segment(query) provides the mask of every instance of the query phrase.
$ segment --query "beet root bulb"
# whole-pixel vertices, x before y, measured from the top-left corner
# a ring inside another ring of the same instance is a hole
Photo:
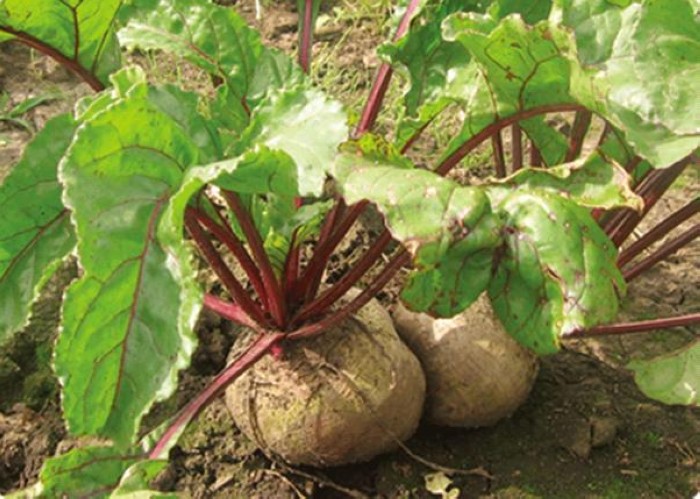
[[[393,450],[414,433],[421,417],[425,395],[425,378],[418,360],[401,341],[395,331],[390,316],[379,303],[373,300],[348,321],[316,337],[288,344],[280,361],[267,355],[226,390],[226,403],[238,427],[260,447],[281,457],[289,463],[319,466],[332,466],[368,460],[379,454]],[[235,345],[233,355],[245,345]]]
[[[538,361],[536,356],[509,336],[495,316],[487,297],[483,294],[470,308],[455,317],[447,319],[435,319],[425,314],[412,312],[399,304],[394,314],[395,325],[400,335],[421,361],[427,380],[427,394],[425,416],[428,421],[437,425],[467,428],[489,426],[510,415],[526,400],[534,383],[538,370]]]

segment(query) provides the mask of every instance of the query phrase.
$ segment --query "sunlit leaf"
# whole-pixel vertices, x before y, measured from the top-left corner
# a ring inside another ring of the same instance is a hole
[[[687,156],[700,145],[700,117],[697,112],[697,93],[694,89],[700,79],[700,21],[697,2],[689,0],[650,0],[640,3],[620,2],[559,0],[559,9],[553,16],[575,30],[577,47],[584,63],[592,65],[590,72],[604,96],[605,107],[604,116],[621,128],[637,152],[657,167],[665,167]]]
[[[630,185],[630,177],[621,166],[608,159],[599,152],[595,152],[587,157],[568,164],[550,168],[530,168],[521,170],[501,181],[500,185],[507,186],[514,190],[527,188],[552,192],[572,200],[583,207],[608,209],[626,207],[641,211],[644,202],[632,189]]]
[[[401,296],[413,310],[424,311],[441,316],[451,316],[464,309],[478,297],[488,284],[491,273],[491,262],[495,248],[501,241],[498,221],[492,213],[486,195],[478,188],[464,187],[425,170],[398,168],[346,153],[336,163],[334,173],[344,197],[350,204],[366,199],[376,204],[384,216],[388,228],[394,238],[403,243],[412,255],[416,269],[410,277]]]
[[[545,111],[594,102],[587,81],[575,59],[575,49],[571,34],[566,30],[545,20],[531,27],[524,23],[520,17],[511,16],[498,21],[487,15],[469,14],[457,14],[448,18],[443,24],[443,36],[448,40],[459,42],[471,54],[472,62],[467,66],[455,69],[446,91],[447,96],[461,103],[465,113],[465,120],[462,130],[448,148],[448,153],[499,120],[527,111]],[[577,90],[575,97],[572,90]]]
[[[278,93],[274,93],[258,107],[251,117],[251,122],[240,142],[236,146],[234,156],[255,144],[259,144],[286,152],[295,161],[300,196],[318,196],[322,194],[327,171],[335,156],[340,143],[347,139],[348,131],[345,113],[340,103],[329,99],[320,91],[308,89],[302,86],[289,89]]]
[[[182,270],[189,256],[183,248],[167,251],[156,235],[158,224],[171,196],[179,187],[186,169],[199,161],[201,143],[176,121],[162,110],[148,98],[148,88],[133,90],[128,97],[112,105],[81,127],[61,169],[61,178],[66,188],[65,201],[72,210],[78,233],[78,249],[84,275],[67,290],[63,312],[63,331],[56,346],[55,368],[63,387],[63,408],[69,428],[74,434],[90,434],[111,438],[121,447],[133,442],[140,419],[154,401],[167,397],[175,387],[178,370],[187,365],[194,345],[193,327],[200,304],[200,292],[190,269]]]
[[[390,62],[396,71],[403,75],[407,81],[404,97],[404,114],[399,121],[397,135],[399,146],[403,146],[413,134],[447,107],[450,101],[445,98],[444,93],[450,71],[467,63],[471,59],[468,53],[459,43],[444,40],[441,36],[441,23],[449,15],[455,12],[481,10],[480,1],[460,1],[426,2],[420,5],[414,14],[415,20],[408,34],[397,41],[383,44],[379,49],[379,55]],[[405,5],[396,11],[398,15],[403,16]]]
[[[210,74],[217,83],[224,83],[217,90],[217,95],[211,104],[213,115],[221,125],[238,133],[247,126],[249,113],[273,90],[302,83],[304,75],[286,54],[263,46],[258,33],[247,25],[244,19],[231,9],[210,3],[188,0],[137,0],[131,9],[127,26],[118,32],[120,40],[126,47],[167,51],[184,58]]]

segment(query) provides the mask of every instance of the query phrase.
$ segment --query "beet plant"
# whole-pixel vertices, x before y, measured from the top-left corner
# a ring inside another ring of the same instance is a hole
[[[459,314],[485,292],[504,327],[521,344],[541,355],[557,352],[563,338],[626,333],[698,323],[700,314],[620,324],[614,322],[627,281],[698,236],[697,225],[640,259],[646,248],[699,211],[697,198],[631,244],[625,244],[648,211],[693,160],[700,129],[692,83],[697,80],[700,39],[696,4],[690,0],[513,2],[401,1],[396,10],[393,39],[379,48],[383,61],[358,122],[351,132],[344,107],[315,87],[305,73],[310,68],[313,24],[321,2],[300,0],[299,63],[261,43],[260,36],[233,11],[202,0],[0,0],[0,41],[23,43],[57,60],[96,92],[78,102],[73,113],[54,118],[38,133],[0,187],[0,341],[8,338],[26,324],[32,303],[63,258],[76,253],[81,273],[66,291],[53,365],[62,386],[63,417],[71,434],[100,440],[47,461],[30,495],[124,495],[146,490],[188,422],[237,378],[270,353],[273,365],[304,341],[323,341],[323,333],[346,325],[403,268],[410,269],[400,297],[409,308],[441,318]],[[192,329],[203,306],[252,331],[246,346],[204,390],[157,429],[142,427],[142,416],[176,390],[178,372],[188,366],[197,341]],[[670,403],[697,404],[699,342],[666,357],[637,364],[637,379],[646,394]],[[210,74],[212,88],[199,94],[170,85],[152,86],[141,68],[121,65],[123,49],[168,51]],[[324,272],[335,250],[369,203],[380,210],[387,228],[337,282],[323,287]],[[423,132],[448,113],[461,116],[461,129],[428,168],[416,167],[407,157]],[[443,177],[485,141],[492,146],[495,179],[469,187]],[[371,133],[394,72],[403,73],[406,89],[394,138]],[[195,254],[213,270],[224,292],[206,295],[197,280]],[[575,115],[567,133],[550,126],[546,117],[556,112]],[[585,140],[594,119],[606,123],[595,145]],[[374,272],[362,291],[347,294],[370,270]],[[382,257],[394,240],[401,246],[385,261]],[[511,151],[505,153],[504,132],[509,131]],[[302,249],[313,241],[310,256]]]

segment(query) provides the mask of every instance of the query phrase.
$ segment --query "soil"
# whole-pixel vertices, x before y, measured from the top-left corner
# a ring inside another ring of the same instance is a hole
[[[382,456],[368,463],[324,470],[291,467],[260,451],[235,428],[221,400],[214,403],[191,425],[171,454],[171,463],[155,484],[160,490],[185,492],[193,497],[293,498],[298,497],[331,498],[358,497],[417,498],[440,496],[427,491],[426,480],[444,471],[458,497],[528,498],[532,497],[689,498],[700,489],[700,412],[697,408],[669,407],[651,401],[638,391],[629,372],[622,367],[633,357],[646,357],[679,346],[700,334],[699,328],[678,328],[646,335],[571,342],[561,354],[542,359],[541,371],[530,398],[511,418],[490,428],[466,431],[422,425],[405,450]],[[27,328],[0,349],[0,494],[35,482],[42,461],[75,445],[67,436],[60,418],[58,385],[47,365],[56,331],[62,290],[76,274],[75,264],[69,263],[52,279]],[[330,4],[315,49],[319,55],[314,77],[357,113],[357,102],[378,64],[372,50],[385,31],[371,13],[352,16],[353,4],[347,1]],[[700,245],[697,241],[635,280],[623,305],[622,320],[697,312],[700,305]],[[5,44],[0,45],[0,90],[10,93],[13,103],[42,92],[59,92],[62,98],[32,110],[26,117],[39,129],[50,116],[66,111],[88,89],[59,67],[21,47]],[[183,404],[223,367],[238,330],[205,312],[197,329],[202,342],[189,369],[181,374],[181,388],[172,399],[156,408],[148,419],[151,425]],[[265,39],[286,49],[294,49],[296,20],[291,1],[273,5],[263,2],[264,16],[256,22],[252,0],[238,6],[252,23],[260,26]],[[20,155],[31,134],[0,122],[0,181]],[[660,219],[698,193],[698,170],[685,175],[652,213],[650,220]],[[328,275],[331,281],[375,234],[377,219],[370,219],[354,234],[338,257]],[[381,296],[388,306],[395,300],[395,288]]]

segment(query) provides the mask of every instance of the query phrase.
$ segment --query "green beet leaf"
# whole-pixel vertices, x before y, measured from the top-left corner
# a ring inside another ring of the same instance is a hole
[[[45,0],[3,0],[0,4],[0,40],[14,38],[51,55],[63,64],[67,64],[97,90],[107,83],[108,76],[120,66],[121,55],[119,46],[112,24],[121,3],[121,0],[83,0],[79,1]]]
[[[398,146],[403,147],[410,137],[449,106],[450,100],[444,97],[444,93],[450,71],[467,63],[470,59],[468,52],[459,43],[442,40],[440,26],[442,21],[449,15],[455,12],[477,10],[480,2],[472,1],[466,2],[462,1],[437,2],[433,4],[427,2],[414,13],[415,21],[408,34],[394,42],[386,43],[379,48],[379,55],[392,65],[396,71],[405,77],[407,83],[404,95],[404,113],[399,122],[397,132]],[[404,5],[396,14],[402,16],[405,11]]]
[[[346,115],[340,103],[329,99],[320,91],[297,86],[270,95],[252,114],[251,121],[242,138],[232,149],[232,155],[237,156],[250,147],[258,144],[286,152],[296,163],[299,192],[300,196],[318,196],[322,194],[327,172],[335,157],[340,144],[347,139],[348,129]]]
[[[541,155],[544,165],[549,166],[558,165],[564,162],[569,146],[567,137],[548,124],[544,116],[537,116],[519,122],[522,129]]]
[[[630,183],[630,177],[622,167],[601,153],[596,151],[586,157],[567,164],[549,168],[531,168],[523,169],[498,183],[514,190],[524,187],[552,192],[572,200],[581,206],[606,209],[625,207],[640,211],[643,207],[643,200],[632,189]]]
[[[208,162],[215,161],[221,158],[223,153],[223,145],[218,133],[211,122],[202,117],[198,111],[200,100],[196,94],[184,91],[172,85],[166,85],[162,87],[151,87],[148,91],[148,99],[178,124],[181,128],[199,148],[200,162]]]
[[[78,236],[78,252],[84,275],[67,290],[63,311],[63,331],[56,345],[55,368],[63,387],[63,408],[68,427],[75,434],[88,434],[109,438],[122,448],[133,441],[140,419],[156,400],[161,400],[173,392],[177,379],[177,371],[188,364],[195,340],[192,330],[202,299],[188,262],[189,255],[184,247],[167,250],[157,237],[159,222],[171,196],[180,186],[186,170],[200,160],[201,140],[190,136],[191,129],[182,127],[171,115],[187,115],[187,111],[165,113],[149,99],[149,90],[144,86],[132,88],[127,97],[114,103],[82,126],[62,164],[60,176],[65,186],[65,203],[72,210]]]
[[[700,341],[696,340],[683,348],[660,357],[648,360],[635,360],[626,366],[635,373],[635,381],[642,392],[650,398],[669,404],[697,406],[700,400]]]
[[[264,146],[255,146],[238,157],[190,169],[187,173],[179,189],[173,195],[167,207],[167,212],[160,230],[162,239],[176,246],[181,238],[185,210],[192,197],[208,184],[239,193],[244,196],[269,193],[282,199],[293,199],[298,193],[297,171],[291,158],[283,152],[271,150]]]
[[[700,144],[700,118],[697,112],[697,93],[695,89],[700,78],[700,21],[697,2],[690,0],[649,0],[639,3],[578,0],[560,0],[552,17],[573,28],[576,34],[576,43],[583,62],[592,66],[590,72],[605,99],[604,116],[624,131],[628,140],[639,154],[646,158],[656,167],[666,167],[693,152]]]
[[[397,142],[400,147],[404,146],[411,136],[440,114],[448,111],[455,99],[450,94],[449,88],[456,75],[466,70],[471,57],[468,47],[452,38],[442,36],[441,25],[452,13],[483,13],[488,6],[489,16],[495,21],[511,14],[520,14],[526,23],[531,24],[546,19],[551,7],[551,1],[536,0],[528,1],[501,0],[492,2],[453,0],[421,4],[409,33],[398,41],[387,43],[380,47],[379,52],[399,73],[403,74],[408,82],[404,98],[404,115],[400,119],[397,130]],[[467,71],[470,77],[477,76]]]
[[[0,304],[0,343],[25,324],[32,304],[46,280],[51,276],[58,264],[75,247],[75,237],[68,210],[63,205],[61,198],[61,188],[57,178],[57,169],[59,161],[71,142],[77,124],[70,116],[64,115],[49,121],[43,129],[28,146],[20,162],[15,165],[0,187]]]
[[[130,21],[119,33],[119,39],[126,47],[168,51],[184,58],[209,73],[218,82],[224,83],[218,88],[216,97],[211,103],[213,117],[224,127],[239,133],[247,124],[249,114],[272,89],[300,83],[305,77],[284,53],[263,46],[258,33],[249,27],[239,15],[229,8],[190,0],[137,0],[130,10]]]
[[[519,14],[527,24],[534,24],[547,18],[550,12],[552,5],[552,0],[497,0],[490,5],[490,13],[495,17],[502,18],[512,14]]]
[[[240,98],[246,95],[255,64],[262,50],[259,33],[248,27],[242,18],[232,10],[212,4],[187,0],[161,0],[157,2],[138,1],[134,5],[135,9],[127,26],[119,31],[119,39],[124,46],[131,49],[136,48],[162,50],[174,53],[228,83],[231,88],[236,90]]]
[[[175,246],[180,245],[184,212],[191,199],[207,184],[237,192],[250,209],[263,240],[265,248],[276,271],[281,272],[294,236],[298,244],[311,234],[316,232],[325,214],[331,208],[330,202],[318,202],[296,209],[292,200],[299,195],[296,167],[291,158],[283,152],[272,150],[264,146],[256,146],[236,158],[194,168],[188,173],[179,191],[173,196],[160,230],[161,239]],[[246,237],[241,233],[237,233],[240,238]]]
[[[100,447],[94,446],[74,449],[60,456],[49,458],[44,464],[40,472],[38,483],[29,489],[17,492],[9,497],[23,498],[36,497],[109,497],[110,493],[118,487],[125,472],[145,459],[144,453],[133,449],[122,451],[113,447]]]
[[[394,238],[403,243],[413,256],[416,268],[401,296],[411,308],[441,316],[451,316],[467,307],[484,291],[489,281],[494,250],[501,242],[499,221],[491,212],[489,200],[479,188],[463,187],[428,171],[391,166],[350,154],[343,154],[336,163],[334,173],[342,193],[349,204],[366,199],[376,204]]]
[[[509,333],[522,344],[540,354],[554,353],[558,350],[560,337],[571,332],[614,320],[618,307],[618,297],[626,291],[625,283],[615,263],[616,249],[585,209],[572,201],[553,193],[533,190],[516,190],[504,198],[494,201],[494,209],[505,218],[505,246],[496,258],[496,270],[488,290],[495,311]]]
[[[603,63],[612,56],[613,44],[621,28],[624,8],[631,4],[633,0],[555,0],[551,16],[552,20],[574,29],[579,57],[582,63],[588,66]]]
[[[119,31],[119,41],[129,49],[163,50],[184,58],[225,84],[220,91],[220,108],[227,110],[221,120],[233,129],[238,131],[246,125],[248,112],[244,101],[258,59],[263,49],[259,34],[248,26],[240,16],[230,9],[211,4],[188,0],[167,0],[153,1],[137,0],[132,8],[128,25]]]
[[[250,109],[255,109],[269,94],[282,88],[298,86],[307,82],[305,75],[289,56],[283,52],[265,46],[256,63],[255,69],[249,84],[246,100]]]
[[[443,22],[443,36],[446,40],[458,42],[471,54],[472,61],[469,65],[457,68],[453,71],[446,90],[446,96],[460,103],[466,115],[462,131],[453,139],[446,154],[450,153],[464,143],[500,120],[526,112],[538,112],[569,108],[578,104],[594,104],[593,97],[585,92],[591,88],[576,60],[574,43],[568,31],[550,22],[543,21],[533,26],[526,25],[519,16],[509,16],[499,21],[488,15],[472,14],[454,14]],[[577,96],[573,95],[573,89],[577,89]]]

